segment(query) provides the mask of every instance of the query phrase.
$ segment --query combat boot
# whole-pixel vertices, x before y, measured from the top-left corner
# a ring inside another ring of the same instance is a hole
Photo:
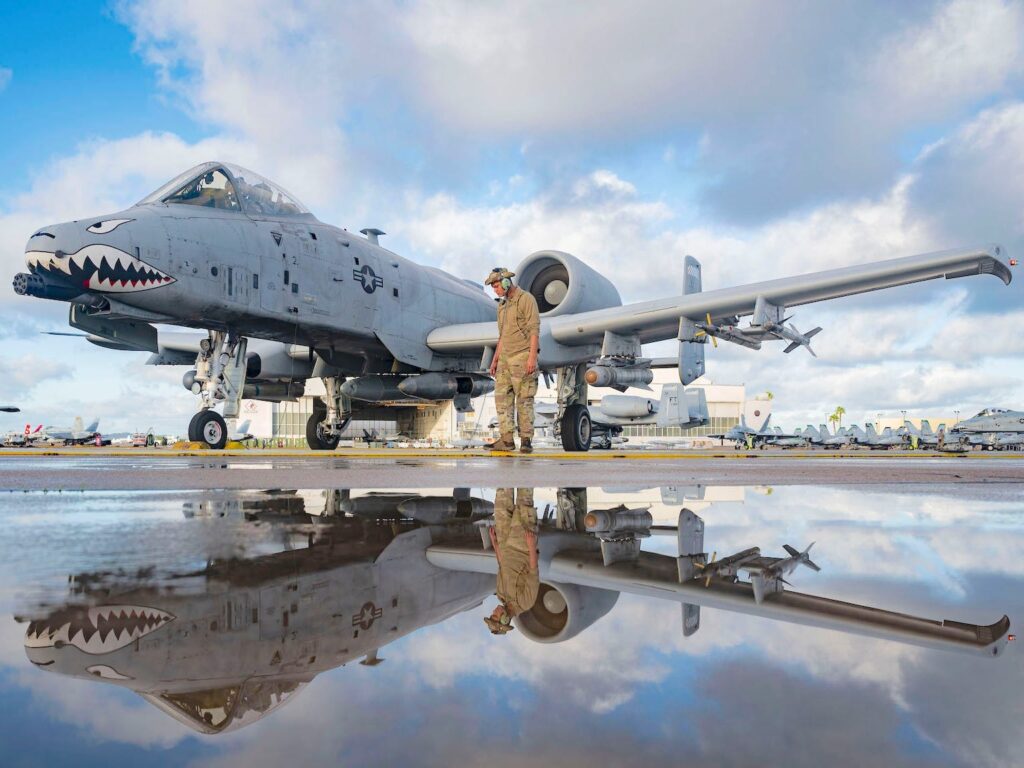
[[[529,454],[533,452],[532,442],[530,438],[521,438],[521,444],[519,452],[523,454]]]
[[[494,452],[510,452],[515,451],[514,439],[512,434],[502,434],[499,439],[491,443],[486,446],[487,450]]]

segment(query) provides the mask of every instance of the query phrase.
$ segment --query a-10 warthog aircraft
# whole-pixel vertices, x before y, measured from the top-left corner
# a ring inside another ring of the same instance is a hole
[[[486,373],[497,341],[496,307],[478,282],[490,264],[463,278],[414,263],[378,245],[379,229],[363,229],[364,238],[319,221],[290,194],[257,174],[226,163],[208,162],[183,173],[126,211],[43,227],[29,238],[26,255],[29,272],[14,277],[18,294],[70,302],[70,324],[116,348],[161,352],[155,324],[167,324],[206,330],[185,383],[202,401],[189,427],[189,438],[222,447],[244,396],[276,400],[294,398],[309,377],[322,378],[326,394],[309,419],[306,438],[313,449],[334,449],[353,412],[353,403],[453,401],[467,410],[470,398],[490,391],[494,383]],[[642,343],[679,339],[679,377],[686,386],[705,372],[704,344],[715,337],[754,347],[774,338],[805,347],[809,338],[786,325],[790,307],[926,280],[992,273],[1008,284],[1012,277],[997,245],[944,251],[702,292],[700,263],[688,255],[683,264],[682,294],[625,305],[612,282],[572,255],[551,249],[534,252],[515,267],[519,287],[535,296],[541,313],[540,369],[557,373],[558,418],[554,424],[566,450],[588,450],[591,430],[586,394],[588,382],[621,389],[652,381],[651,360],[642,356]],[[256,353],[250,339],[274,342]],[[752,315],[750,325],[737,330],[738,317]],[[223,402],[224,418],[212,409]]]

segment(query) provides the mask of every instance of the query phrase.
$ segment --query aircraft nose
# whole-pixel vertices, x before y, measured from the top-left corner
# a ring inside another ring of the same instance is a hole
[[[67,273],[63,265],[66,263],[66,256],[79,250],[83,245],[81,233],[73,222],[47,226],[39,229],[28,240],[25,251],[26,265],[34,273],[39,269],[57,270]]]

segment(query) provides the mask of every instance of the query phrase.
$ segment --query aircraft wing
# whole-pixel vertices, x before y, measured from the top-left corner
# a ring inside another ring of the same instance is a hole
[[[1009,284],[1012,278],[1010,270],[1002,260],[1003,252],[998,245],[942,251],[812,273],[728,288],[676,296],[615,307],[542,319],[542,338],[549,334],[558,343],[569,346],[601,343],[606,332],[629,336],[636,334],[643,344],[677,337],[680,319],[700,320],[710,314],[712,318],[751,315],[759,298],[779,306],[791,307],[934,279],[990,274]],[[464,352],[496,345],[498,333],[496,321],[445,326],[435,329],[427,337],[427,345],[436,352]]]

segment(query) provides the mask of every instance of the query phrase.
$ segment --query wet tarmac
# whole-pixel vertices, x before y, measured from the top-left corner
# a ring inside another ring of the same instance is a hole
[[[252,488],[263,487],[357,487],[382,489],[436,486],[556,485],[569,482],[575,485],[658,485],[714,483],[793,485],[798,484],[916,484],[930,487],[969,484],[992,486],[992,494],[1013,494],[1014,489],[994,487],[1024,483],[1024,456],[1005,453],[976,453],[963,456],[926,454],[800,454],[784,452],[662,454],[642,452],[593,452],[586,454],[538,454],[530,457],[471,454],[389,451],[361,452],[347,451],[329,455],[311,453],[173,454],[166,452],[94,452],[81,450],[0,456],[0,490],[132,490]]]
[[[548,464],[572,479],[572,488],[536,482],[518,489],[444,481],[472,473],[484,459],[417,461],[377,470],[372,460],[272,460],[204,467],[195,459],[46,459],[24,460],[20,477],[82,472],[109,478],[179,476],[178,490],[0,493],[0,695],[5,705],[0,744],[17,765],[583,765],[983,765],[1019,765],[1024,751],[1024,667],[1013,634],[1024,620],[1024,483],[986,482],[983,469],[1020,471],[1014,462],[954,462],[982,474],[939,485],[718,482],[647,483],[647,471],[670,471],[657,462],[597,463]],[[534,601],[507,635],[492,635],[485,624],[515,563],[516,520],[535,533],[537,556],[514,583]],[[190,484],[258,475],[265,481],[241,490],[201,490]],[[301,472],[328,473],[335,483],[291,486]],[[501,471],[548,470],[534,462],[511,460]],[[372,482],[386,471],[403,480],[386,491]],[[606,474],[587,488],[575,467]],[[769,460],[724,463],[763,470]],[[676,464],[679,477],[699,470]]]

